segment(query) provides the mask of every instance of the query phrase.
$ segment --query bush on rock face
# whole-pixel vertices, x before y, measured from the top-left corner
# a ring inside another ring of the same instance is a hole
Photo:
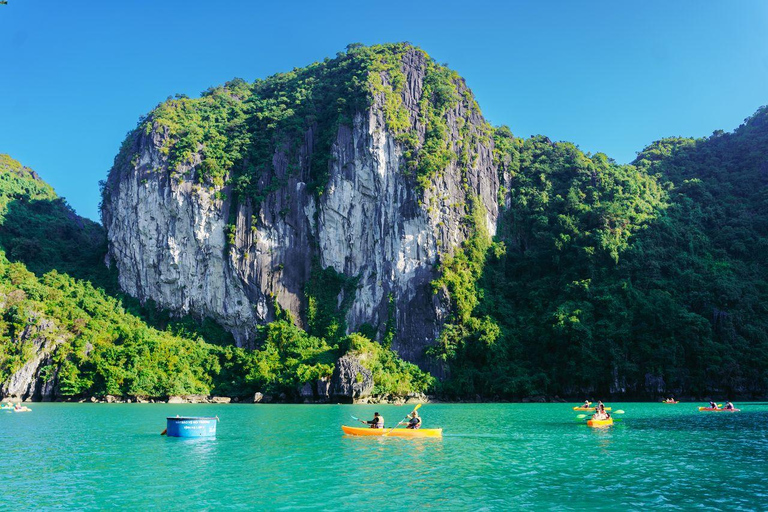
[[[422,393],[431,390],[435,383],[435,379],[429,373],[422,371],[418,366],[400,359],[395,352],[378,343],[373,341],[358,333],[354,333],[347,337],[344,343],[350,355],[355,357],[359,360],[359,364],[370,372],[373,384],[372,394],[379,395],[391,394],[404,396],[410,393]]]

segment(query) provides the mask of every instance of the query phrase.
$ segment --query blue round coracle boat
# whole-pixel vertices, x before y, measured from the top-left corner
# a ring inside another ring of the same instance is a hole
[[[166,432],[168,436],[173,437],[191,438],[210,437],[215,437],[218,417],[167,417],[167,428]]]

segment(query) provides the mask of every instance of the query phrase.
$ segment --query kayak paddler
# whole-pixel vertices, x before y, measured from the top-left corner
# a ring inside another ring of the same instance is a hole
[[[596,407],[596,411],[592,418],[594,420],[605,420],[610,418],[610,414],[608,414],[603,403],[599,401],[599,405]]]
[[[733,410],[734,408],[734,404],[733,406],[732,402],[728,401],[725,406],[724,409],[729,410]]]
[[[384,427],[384,418],[377,412],[374,413],[374,417],[372,420],[368,421],[364,421],[364,423],[369,424],[370,428],[374,428],[383,429]]]
[[[418,429],[421,427],[422,421],[417,411],[415,410],[411,413],[411,417],[406,426],[407,429]]]
[[[709,406],[712,409],[718,409],[718,407],[716,403],[712,401],[710,401]]]
[[[587,400],[585,400],[583,405],[581,406],[584,408],[590,408],[591,402]]]

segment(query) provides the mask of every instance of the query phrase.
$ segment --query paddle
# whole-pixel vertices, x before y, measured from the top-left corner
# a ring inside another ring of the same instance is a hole
[[[585,414],[580,414],[575,417],[578,419],[584,419],[588,417],[588,416],[591,417],[591,415]],[[613,411],[612,415],[613,414],[625,414],[625,411],[623,410],[616,410],[618,411]]]
[[[350,415],[354,420],[359,421],[362,423],[366,424],[368,423],[364,420],[361,420],[361,419],[353,415]]]
[[[412,413],[409,413],[404,419],[399,422],[391,429],[383,434],[383,436],[386,436],[393,431],[396,427],[404,422]],[[417,404],[415,408],[414,408],[412,412],[414,412],[420,408],[422,404]]]

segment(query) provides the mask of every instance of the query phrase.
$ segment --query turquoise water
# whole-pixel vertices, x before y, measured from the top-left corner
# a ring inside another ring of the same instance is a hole
[[[361,438],[344,436],[338,426],[353,423],[350,414],[363,417],[380,410],[390,425],[405,416],[412,406],[290,405],[31,404],[32,413],[0,413],[0,444],[5,456],[0,458],[1,508],[24,509],[214,509],[225,508],[287,510],[302,509],[349,510],[376,507],[380,510],[427,508],[437,510],[643,509],[648,508],[688,509],[698,507],[733,510],[768,509],[768,404],[737,404],[742,413],[698,413],[697,404],[683,403],[675,405],[629,403],[609,405],[626,411],[622,421],[607,429],[590,429],[577,419],[571,404],[432,404],[421,408],[425,426],[443,426],[444,439]],[[219,415],[217,439],[189,440],[161,437],[166,415]]]

